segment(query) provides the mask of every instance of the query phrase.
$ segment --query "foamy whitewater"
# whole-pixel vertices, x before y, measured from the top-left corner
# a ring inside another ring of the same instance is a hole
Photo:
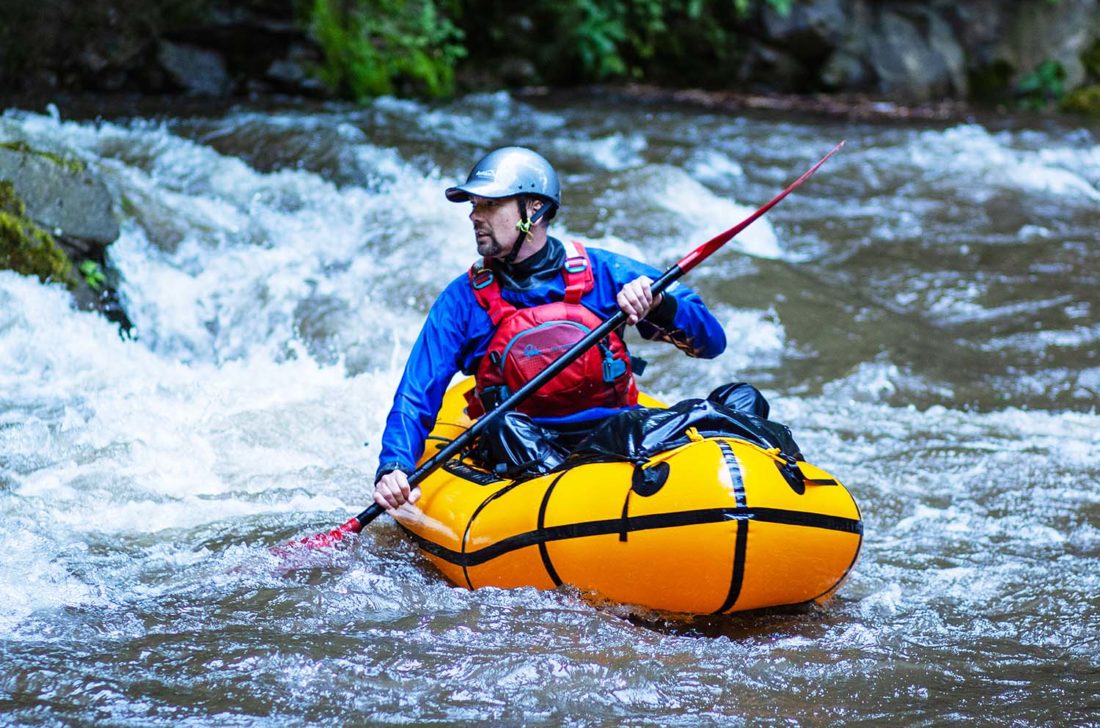
[[[66,291],[4,270],[0,279],[0,725],[216,725],[386,723],[713,725],[851,723],[1079,724],[1094,720],[1100,686],[1100,440],[1097,294],[1100,253],[1100,145],[1094,131],[1050,120],[1041,130],[975,122],[938,128],[732,117],[683,109],[640,110],[602,101],[570,106],[493,94],[435,107],[384,98],[369,106],[239,110],[188,118],[68,120],[64,108],[0,116],[0,142],[21,141],[83,160],[105,180],[117,202],[123,232],[109,252],[135,332],[129,339],[97,313],[74,310]],[[817,176],[683,281],[703,294],[728,332],[731,347],[715,361],[695,362],[668,347],[627,339],[650,363],[641,386],[667,401],[703,395],[725,381],[748,380],[766,391],[774,418],[791,426],[808,459],[841,477],[861,505],[866,531],[862,557],[838,597],[823,607],[683,622],[625,607],[595,605],[573,590],[463,590],[448,585],[385,518],[374,523],[349,547],[289,575],[277,569],[267,547],[335,526],[369,503],[382,425],[409,349],[435,296],[476,255],[466,209],[441,195],[485,150],[511,142],[534,146],[560,167],[565,203],[553,231],[666,267],[776,194],[842,138],[848,145]]]

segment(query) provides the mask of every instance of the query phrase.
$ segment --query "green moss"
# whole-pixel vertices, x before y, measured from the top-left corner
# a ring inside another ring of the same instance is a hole
[[[25,205],[16,193],[11,181],[0,181],[0,269],[10,269],[24,275],[35,275],[43,282],[59,282],[71,289],[76,285],[71,262],[51,236],[26,217]]]
[[[1069,93],[1061,100],[1059,108],[1067,112],[1084,114],[1100,118],[1100,83],[1088,86],[1080,87]]]
[[[33,148],[24,142],[18,141],[16,142],[6,142],[0,143],[0,148],[11,150],[26,154],[32,154],[60,166],[73,173],[78,173],[86,170],[86,164],[80,160]]]

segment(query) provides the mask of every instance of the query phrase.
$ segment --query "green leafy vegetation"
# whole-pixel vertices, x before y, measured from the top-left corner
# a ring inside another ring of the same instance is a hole
[[[79,272],[90,289],[97,292],[101,291],[107,283],[108,279],[98,263],[92,260],[85,260],[78,267]]]
[[[1047,59],[1038,64],[1032,72],[1026,75],[1017,83],[1014,91],[1019,106],[1026,109],[1041,110],[1060,100],[1065,94],[1065,83],[1066,74],[1062,64],[1055,60]]]
[[[332,89],[356,99],[399,92],[432,96],[445,96],[453,91],[455,64],[466,54],[461,42],[464,35],[433,0],[314,0],[309,17],[310,32],[321,47],[325,58],[320,78]]]
[[[11,181],[2,180],[0,184],[0,269],[10,269],[24,275],[35,275],[43,282],[57,282],[72,288],[76,285],[70,260],[50,235],[27,218],[25,204],[15,191]]]
[[[503,6],[495,0],[312,0],[307,22],[325,57],[321,80],[339,93],[358,99],[391,93],[444,96],[453,92],[457,65],[465,58],[488,68],[505,59],[531,62],[540,81],[562,83],[631,79],[660,80],[663,73],[704,83],[721,83],[737,60],[745,21],[756,10],[767,6],[784,15],[790,12],[794,0],[533,0],[522,5]]]

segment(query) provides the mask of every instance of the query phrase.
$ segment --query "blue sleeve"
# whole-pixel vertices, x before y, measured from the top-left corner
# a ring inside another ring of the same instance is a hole
[[[435,421],[447,387],[456,372],[469,370],[476,358],[474,350],[484,337],[484,332],[472,332],[471,328],[480,329],[489,327],[488,317],[478,307],[464,275],[448,286],[433,305],[410,353],[401,379],[395,393],[392,407],[387,417],[381,443],[378,478],[385,471],[399,469],[411,474],[424,448],[425,439]],[[474,318],[479,313],[484,323]]]
[[[646,319],[637,323],[637,330],[643,338],[668,342],[692,357],[711,359],[721,354],[726,348],[726,335],[721,325],[705,305],[700,296],[691,289],[676,282],[664,294],[675,298],[676,309],[670,326],[660,326]],[[655,280],[662,274],[656,268],[624,256],[599,249],[589,249],[590,255],[600,265],[594,265],[597,282],[596,288],[610,292],[610,310],[604,314],[611,316],[618,308],[615,297],[622,286],[643,275]]]

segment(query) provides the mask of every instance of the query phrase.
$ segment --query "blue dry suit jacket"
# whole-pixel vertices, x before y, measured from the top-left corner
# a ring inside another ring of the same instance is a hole
[[[387,419],[382,439],[378,476],[398,468],[410,474],[423,451],[425,439],[434,423],[450,380],[459,371],[471,376],[475,373],[495,330],[487,313],[476,299],[465,271],[449,284],[432,306],[410,354]],[[637,330],[645,339],[667,341],[691,356],[710,359],[722,354],[726,345],[725,332],[697,294],[685,286],[673,284],[664,294],[675,298],[676,305],[671,327],[662,328],[645,319],[637,323]],[[583,296],[581,303],[605,320],[620,310],[615,298],[624,285],[644,275],[656,280],[662,274],[657,269],[622,255],[596,248],[587,248],[594,279],[593,289]],[[526,290],[514,290],[502,279],[502,297],[517,307],[531,307],[564,299],[564,281],[559,273],[542,284]],[[550,237],[547,246],[560,246],[560,242]]]

